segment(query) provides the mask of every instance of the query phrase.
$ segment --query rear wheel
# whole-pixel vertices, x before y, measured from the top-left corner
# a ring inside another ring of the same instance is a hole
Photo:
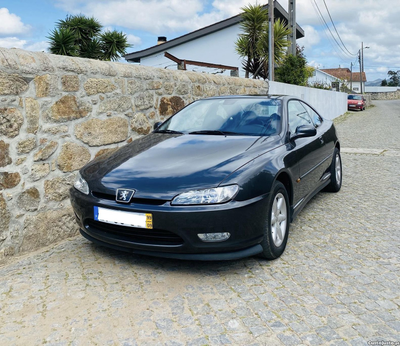
[[[285,187],[281,182],[276,182],[273,187],[271,193],[268,204],[267,213],[265,223],[264,237],[261,243],[263,250],[261,256],[270,260],[275,259],[281,256],[285,249],[287,242],[289,230],[290,217],[289,208],[289,201],[287,192]]]
[[[325,189],[326,191],[333,192],[337,192],[341,189],[342,181],[342,165],[340,152],[338,148],[335,148],[333,158],[330,169],[331,176],[331,180],[329,184]]]

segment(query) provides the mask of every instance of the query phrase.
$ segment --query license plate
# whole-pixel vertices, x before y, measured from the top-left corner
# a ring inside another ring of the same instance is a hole
[[[353,104],[349,105],[349,107],[356,107],[356,105],[351,105]]]
[[[94,206],[94,219],[97,221],[129,227],[153,229],[152,214],[148,213],[142,213],[130,212],[115,210]]]

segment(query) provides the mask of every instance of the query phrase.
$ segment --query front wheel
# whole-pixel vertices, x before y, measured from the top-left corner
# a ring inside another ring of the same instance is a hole
[[[340,152],[338,148],[335,148],[333,158],[330,169],[331,176],[331,180],[329,184],[329,185],[326,186],[325,191],[332,192],[337,192],[341,189],[342,181],[342,164]]]
[[[285,187],[282,183],[276,182],[273,187],[271,193],[268,204],[266,218],[264,226],[265,228],[263,241],[261,243],[263,250],[261,256],[270,260],[275,259],[281,256],[285,249],[287,242],[289,231],[290,216],[288,195]]]

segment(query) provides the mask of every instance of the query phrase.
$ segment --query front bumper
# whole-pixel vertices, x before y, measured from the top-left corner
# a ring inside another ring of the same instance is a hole
[[[163,257],[196,260],[226,260],[237,259],[255,255],[262,252],[261,242],[263,237],[267,199],[268,195],[261,196],[247,201],[232,201],[221,205],[187,206],[171,206],[168,201],[161,205],[153,204],[120,204],[110,200],[99,199],[91,195],[84,195],[72,187],[70,193],[72,206],[83,236],[95,243],[116,249],[141,254]],[[153,229],[151,230],[112,225],[94,220],[94,206],[118,210],[143,213],[151,213],[153,220]],[[218,242],[204,242],[198,237],[197,233],[213,233],[216,232],[230,232],[230,237],[226,241]]]
[[[349,110],[353,109],[357,109],[359,110],[364,109],[365,106],[362,104],[358,105],[360,104],[348,104],[348,108]]]

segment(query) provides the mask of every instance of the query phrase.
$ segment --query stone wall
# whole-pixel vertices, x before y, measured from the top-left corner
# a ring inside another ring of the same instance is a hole
[[[103,62],[94,60],[59,56],[36,52],[0,48],[0,262],[11,256],[35,250],[79,233],[69,201],[68,189],[72,186],[77,170],[96,156],[117,148],[150,132],[155,122],[164,120],[195,99],[211,96],[231,94],[266,94],[269,85],[262,81],[180,71],[165,70],[120,63]]]
[[[395,90],[397,91],[387,92],[371,92],[368,93],[366,94],[370,95],[372,100],[395,100],[400,99],[400,90]]]
[[[371,94],[363,94],[363,96],[366,101],[366,106],[368,107],[372,105],[372,98]]]

